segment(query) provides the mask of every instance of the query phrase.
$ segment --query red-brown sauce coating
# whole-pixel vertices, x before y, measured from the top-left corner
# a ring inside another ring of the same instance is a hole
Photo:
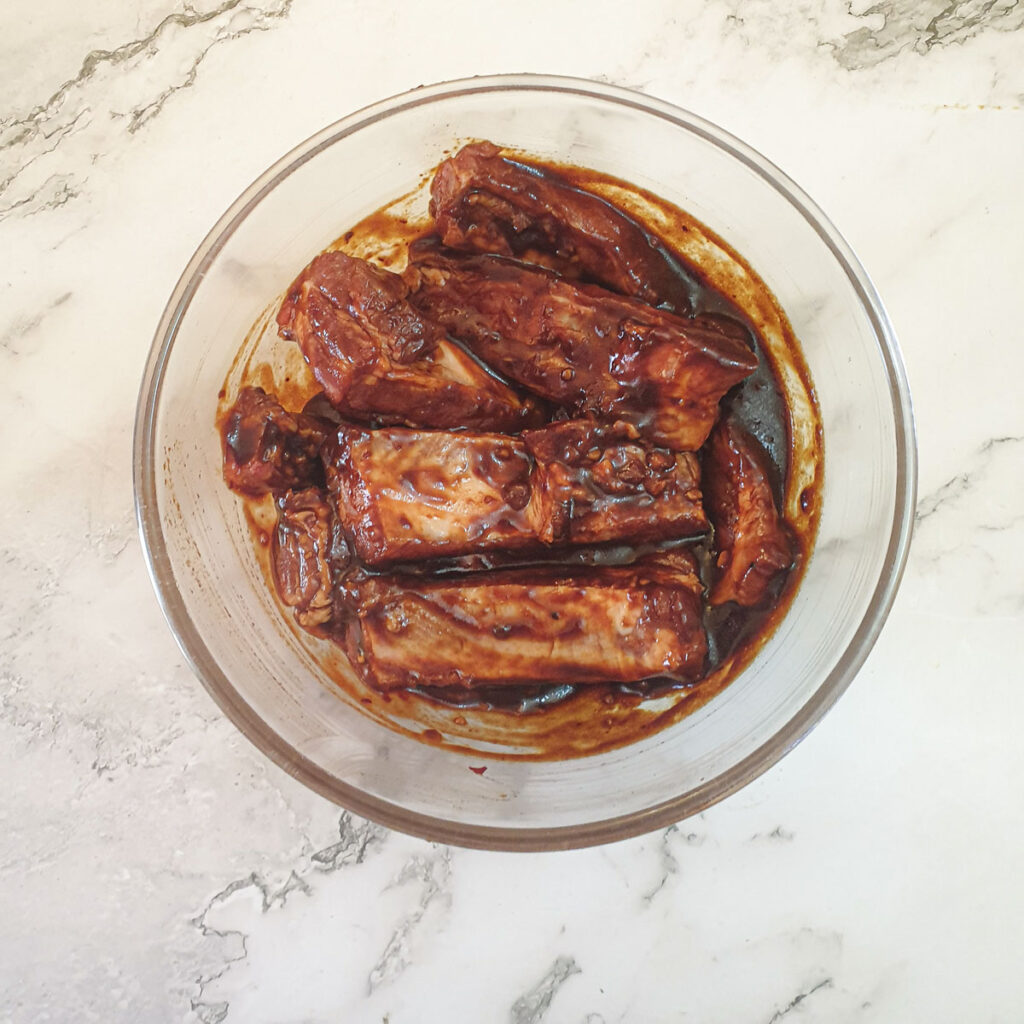
[[[729,601],[701,605],[701,672],[652,673],[643,681],[577,684],[570,670],[537,684],[430,685],[368,686],[348,666],[361,655],[342,639],[341,621],[353,613],[336,602],[333,622],[326,619],[323,578],[282,580],[274,561],[274,549],[286,542],[302,555],[328,546],[372,582],[366,622],[378,639],[390,640],[388,586],[404,587],[427,629],[440,607],[449,615],[450,581],[493,569],[497,585],[516,588],[533,575],[546,587],[545,598],[572,601],[557,589],[564,574],[605,574],[622,587],[627,566],[679,552],[712,593],[723,552],[715,549],[714,534],[668,540],[646,534],[624,543],[519,545],[519,552],[458,552],[455,556],[359,565],[345,540],[325,529],[315,490],[278,503],[278,540],[268,545],[269,498],[248,497],[254,549],[294,631],[290,610],[315,593],[315,612],[300,615],[305,632],[321,635],[320,660],[326,671],[361,708],[398,730],[428,742],[500,757],[552,759],[586,754],[636,741],[691,712],[719,692],[750,661],[786,612],[811,549],[820,511],[822,444],[812,386],[795,337],[775,300],[738,254],[701,224],[663,200],[594,171],[529,161],[543,188],[550,180],[615,202],[613,232],[639,253],[638,237],[658,252],[657,271],[646,284],[632,269],[589,258],[571,263],[581,284],[620,279],[622,292],[661,302],[666,315],[724,315],[730,335],[741,325],[757,365],[720,403],[732,429],[755,452],[760,502],[769,488],[789,545],[790,564],[773,573],[751,606]],[[247,340],[220,396],[218,424],[226,440],[231,429],[254,449],[256,430],[239,423],[233,404],[243,384],[257,386],[277,396],[286,409],[304,412],[305,437],[337,428],[312,376],[296,363],[294,350],[275,366],[256,359]],[[407,246],[436,228],[431,222],[398,215],[387,206],[348,230],[333,247],[401,272]],[[531,259],[562,272],[583,247],[550,225],[519,237],[504,233],[507,254],[487,240],[465,248]],[[521,407],[499,379],[487,387],[508,409],[524,408],[524,427],[538,425],[527,394]],[[565,493],[594,487],[590,466],[571,470]],[[608,461],[625,466],[632,456],[627,437]],[[288,331],[297,288],[293,284],[281,313]],[[707,262],[693,259],[693,237],[716,256]],[[407,288],[388,279],[393,301],[406,301]],[[253,334],[265,333],[279,302],[254,327]],[[663,613],[659,597],[642,622],[657,622]],[[429,489],[429,467],[416,476],[415,487]],[[723,536],[742,528],[735,516],[722,529]],[[707,507],[713,526],[724,499]],[[301,464],[309,448],[299,444],[294,461]],[[238,462],[225,439],[226,464]],[[617,497],[602,492],[602,500],[612,509]],[[440,174],[433,190],[437,210]],[[710,447],[695,454],[704,463]]]

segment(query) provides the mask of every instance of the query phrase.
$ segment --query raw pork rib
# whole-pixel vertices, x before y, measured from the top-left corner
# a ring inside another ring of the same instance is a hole
[[[359,558],[371,566],[391,561],[457,556],[475,551],[524,548],[536,543],[523,513],[530,496],[530,460],[522,444],[504,435],[388,428],[372,431],[345,425],[326,444],[323,455],[327,473],[328,488],[335,501],[341,523]]]
[[[331,427],[330,423],[314,416],[288,412],[273,398],[257,387],[245,387],[241,392],[221,425],[224,479],[233,490],[253,496],[322,483],[324,476],[319,451]]]
[[[747,344],[745,329],[738,322],[718,317],[682,318],[593,286],[575,284],[544,270],[498,256],[459,254],[426,241],[411,245],[408,279],[416,287],[410,301],[497,370],[544,397],[572,408],[576,413],[634,422],[652,442],[679,451],[694,451],[702,445],[718,415],[718,402],[727,390],[754,371],[758,360]]]
[[[454,248],[516,257],[542,263],[568,276],[582,276],[621,294],[633,296],[651,305],[668,304],[679,313],[688,313],[691,302],[676,265],[657,241],[632,218],[600,197],[572,185],[555,174],[502,156],[499,149],[490,143],[474,143],[440,165],[431,186],[431,210],[444,243]]]
[[[325,496],[317,487],[299,491],[289,491],[277,497],[278,523],[271,548],[271,562],[276,588],[284,604],[294,609],[295,619],[304,628],[309,629],[329,623],[334,617],[335,592],[334,585],[337,574],[345,568],[349,559],[348,550]]]
[[[622,422],[603,426],[587,419],[559,423],[523,434],[523,441],[535,461],[528,518],[539,538],[546,544],[591,544],[622,540],[637,542],[700,535],[709,528],[701,501],[699,464],[695,455],[652,448],[639,442],[636,429]]]
[[[536,402],[523,399],[459,347],[446,340],[444,330],[408,304],[406,284],[396,275],[338,251],[318,255],[292,286],[277,318],[281,337],[296,340],[330,403],[350,418],[421,427],[465,426],[513,432],[542,421]]]
[[[708,525],[701,503],[696,457],[643,446],[636,441],[636,431],[625,424],[603,427],[591,421],[568,421],[524,434],[521,439],[495,434],[386,428],[374,431],[342,425],[323,448],[329,488],[342,527],[360,559],[369,565],[464,555],[475,552],[537,549],[554,544],[587,544],[687,537],[705,533]]]
[[[414,686],[490,686],[549,683],[631,682],[661,676],[692,681],[703,671],[707,649],[701,614],[701,588],[692,555],[663,553],[630,566],[589,569],[521,569],[434,580],[396,576],[372,576],[353,586],[355,615],[349,627],[348,642],[352,659],[372,686],[384,690]]]
[[[708,510],[715,529],[715,578],[710,597],[711,603],[717,605],[730,601],[748,607],[762,604],[774,580],[793,565],[793,550],[790,538],[776,507],[767,467],[767,459],[754,439],[726,417],[717,425],[710,438],[705,455],[705,487]]]

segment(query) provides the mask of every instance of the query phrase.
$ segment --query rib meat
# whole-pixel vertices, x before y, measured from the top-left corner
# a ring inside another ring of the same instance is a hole
[[[639,442],[636,429],[625,423],[601,425],[589,420],[559,422],[544,429],[523,433],[523,441],[535,461],[531,481],[531,501],[525,513],[538,537],[546,544],[593,544],[621,540],[636,542],[697,535],[708,530],[699,487],[700,466],[694,454],[652,448]]]
[[[319,452],[330,427],[329,423],[314,416],[289,412],[259,387],[245,387],[221,424],[224,479],[233,490],[253,496],[323,483],[324,477]]]
[[[526,433],[519,439],[503,435],[390,428],[373,431],[343,425],[324,447],[328,486],[343,527],[360,558],[368,564],[446,558],[487,551],[522,551],[554,545],[638,541],[695,536],[708,530],[699,488],[699,467],[695,457],[639,444],[636,429],[622,423],[603,427],[592,421],[569,421]]]
[[[707,445],[704,462],[704,479],[707,507],[715,532],[715,570],[710,602],[716,606],[731,601],[746,607],[757,606],[765,600],[774,581],[792,566],[794,553],[789,533],[776,507],[766,457],[755,440],[730,419],[725,418],[716,426]]]
[[[296,620],[303,628],[311,630],[329,623],[335,618],[335,580],[348,563],[349,553],[325,495],[317,487],[299,491],[288,491],[277,499],[278,521],[271,548],[271,561],[276,588],[283,603],[293,609]]]
[[[359,558],[371,566],[392,561],[447,557],[488,550],[522,548],[535,543],[523,512],[530,496],[530,460],[523,444],[503,435],[390,428],[373,431],[345,425],[325,444],[324,455],[328,486],[344,528]]]
[[[564,274],[582,276],[621,294],[632,296],[652,305],[667,303],[682,314],[688,312],[692,301],[679,268],[657,240],[624,212],[598,196],[576,187],[555,173],[504,157],[494,144],[483,142],[470,144],[440,165],[431,186],[431,210],[444,243],[452,247],[543,262]]]
[[[498,256],[461,254],[442,249],[428,239],[411,245],[408,277],[416,289],[411,298],[415,305],[502,373],[544,397],[584,414],[633,422],[655,443],[683,452],[701,447],[717,417],[719,400],[727,390],[751,374],[758,364],[741,324],[721,317],[682,318],[594,286],[575,284],[547,271]]]
[[[515,431],[540,421],[537,403],[519,395],[446,337],[443,329],[407,303],[407,287],[399,276],[340,252],[327,252],[316,257],[291,287],[277,317],[281,337],[296,340],[329,401],[350,418],[425,427],[469,426],[474,428]]]
[[[597,569],[520,569],[433,580],[395,576],[368,577],[355,587],[355,614],[349,626],[348,643],[352,658],[370,685],[382,690],[422,686],[495,686],[524,684],[626,682],[669,676],[682,681],[697,679],[703,670],[707,649],[701,614],[701,587],[691,555],[676,553],[629,566]]]

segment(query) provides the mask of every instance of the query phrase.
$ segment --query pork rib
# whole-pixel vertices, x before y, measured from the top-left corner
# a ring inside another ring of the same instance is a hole
[[[407,287],[399,276],[338,251],[319,254],[292,285],[278,315],[279,331],[283,338],[296,340],[329,401],[349,418],[424,427],[464,426],[513,432],[541,421],[536,401],[522,398],[459,347],[446,339],[444,329],[418,312],[407,301]]]
[[[690,311],[691,300],[684,276],[657,239],[621,210],[598,196],[577,187],[555,173],[504,156],[494,144],[485,142],[469,144],[439,166],[431,185],[431,211],[444,244],[460,249],[509,256],[543,263],[569,276],[580,276],[652,305],[667,303],[681,314]]]
[[[409,281],[416,287],[410,298],[418,308],[465,343],[488,364],[542,396],[572,409],[578,414],[630,421],[655,443],[679,451],[694,451],[702,445],[717,417],[720,397],[757,368],[757,358],[748,345],[746,331],[738,322],[718,317],[682,318],[594,286],[574,284],[550,272],[498,256],[459,254],[425,239],[410,247]]]
[[[343,425],[323,448],[328,487],[338,509],[339,518],[359,558],[370,566],[395,561],[449,557],[480,551],[523,548],[536,543],[522,511],[529,500],[530,459],[522,444],[504,435],[388,428],[373,431]]]
[[[634,682],[655,677],[671,677],[681,681],[697,679],[703,670],[707,648],[701,613],[701,587],[691,555],[676,553],[629,566],[565,571],[554,569],[508,570],[426,581],[415,577],[368,577],[355,587],[355,613],[347,631],[351,657],[371,686],[383,690],[421,686],[491,686],[556,683]]]
[[[715,567],[710,602],[716,606],[731,601],[746,607],[757,606],[764,601],[777,578],[792,566],[794,553],[790,536],[776,507],[770,479],[767,459],[755,440],[728,417],[715,426],[707,446],[704,462],[707,507],[715,532]]]
[[[307,631],[326,625],[336,618],[336,579],[349,563],[349,551],[325,495],[317,487],[298,491],[288,491],[277,498],[278,520],[271,548],[271,563],[275,585],[282,602],[293,609],[296,620]]]
[[[323,447],[328,486],[344,530],[360,558],[369,565],[452,557],[480,552],[541,550],[544,546],[666,539],[700,535],[708,530],[699,488],[699,467],[695,457],[640,445],[635,430],[626,424],[602,426],[590,421],[569,421],[524,434],[520,440],[506,435],[387,428],[374,431],[343,425]]]
[[[534,460],[527,518],[539,539],[546,544],[594,544],[626,540],[635,542],[700,535],[709,528],[701,501],[699,463],[694,455],[653,448],[638,441],[638,430],[622,422],[604,426],[589,420],[566,421],[523,434],[523,441]]]
[[[319,452],[331,425],[318,417],[289,412],[259,387],[246,387],[241,390],[234,404],[223,420],[221,427],[224,480],[233,490],[252,496],[321,484],[324,478]]]

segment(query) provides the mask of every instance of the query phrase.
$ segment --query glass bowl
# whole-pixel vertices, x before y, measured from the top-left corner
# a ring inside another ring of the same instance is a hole
[[[757,777],[808,733],[849,684],[882,628],[902,574],[910,540],[916,485],[916,456],[909,391],[893,331],[870,280],[846,243],[806,195],[763,157],[709,122],[663,102],[611,86],[571,79],[524,75],[471,79],[422,88],[366,108],[319,132],[268,170],[241,195],[201,244],[172,294],[155,337],[138,402],[134,458],[137,515],[152,577],[169,623],[194,670],[219,705],[252,742],[286,771],[327,798],[367,818],[431,840],[492,849],[536,850],[569,848],[617,840],[678,821],[715,803]],[[643,187],[690,212],[742,254],[775,294],[801,343],[820,405],[825,443],[824,486],[818,540],[788,614],[745,671],[705,706],[658,733],[606,753],[559,761],[491,760],[409,738],[362,713],[330,680],[321,643],[289,627],[257,564],[241,504],[222,482],[219,440],[213,421],[218,392],[249,328],[313,255],[366,215],[416,186],[447,150],[469,138],[484,138],[554,161],[590,167]],[[487,774],[466,770],[485,762]]]

